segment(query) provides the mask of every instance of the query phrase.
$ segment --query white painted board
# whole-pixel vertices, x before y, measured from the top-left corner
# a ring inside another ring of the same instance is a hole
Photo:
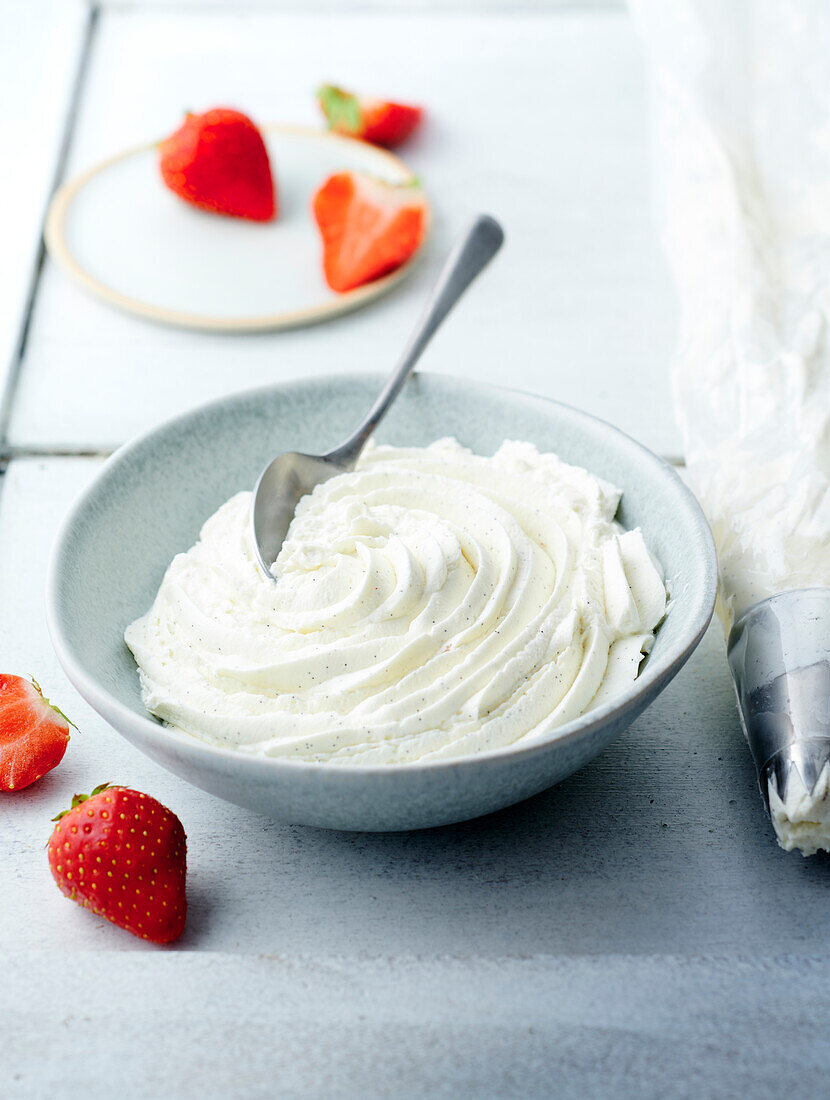
[[[42,222],[53,180],[70,102],[70,95],[80,55],[89,11],[82,0],[0,0],[0,59],[0,101],[4,104],[0,116],[0,225],[3,231],[0,252],[0,414],[5,386],[14,367],[18,345],[26,313],[40,243]]]
[[[295,956],[161,955],[121,960],[115,981],[111,956],[96,952],[61,960],[31,953],[0,955],[7,986],[0,988],[0,1011],[5,1015],[7,1098],[76,1097],[110,1100],[116,1080],[120,1097],[201,1100],[205,1097],[306,1100],[373,1100],[383,1098],[458,1100],[594,1100],[778,1100],[782,1079],[796,1081],[807,1098],[826,1096],[826,1031],[830,1008],[828,959],[644,958],[610,955],[565,959],[546,956],[482,959],[473,957]]]
[[[486,210],[502,219],[509,239],[503,253],[459,307],[423,358],[424,367],[545,393],[609,419],[663,454],[676,455],[680,448],[671,413],[667,369],[674,329],[672,293],[649,218],[646,113],[639,42],[626,14],[515,14],[511,15],[203,13],[118,9],[103,12],[72,145],[70,174],[134,141],[151,140],[173,128],[182,110],[220,103],[241,106],[258,118],[313,124],[318,118],[312,90],[325,79],[424,103],[429,114],[422,132],[402,152],[435,201],[435,232],[425,260],[404,285],[369,309],[314,329],[237,338],[179,332],[130,319],[92,300],[47,263],[38,300],[11,431],[15,445],[110,446],[185,408],[233,390],[323,372],[391,368],[450,243],[477,211]],[[406,43],[406,65],[400,64],[400,43]]]

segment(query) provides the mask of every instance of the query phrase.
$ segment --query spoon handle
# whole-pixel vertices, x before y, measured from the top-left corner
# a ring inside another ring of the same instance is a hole
[[[479,215],[461,240],[456,244],[445,263],[434,289],[399,361],[363,422],[347,440],[323,457],[349,470],[354,466],[370,436],[397,396],[431,338],[449,312],[469,285],[495,255],[503,243],[504,233],[499,223],[488,215]]]

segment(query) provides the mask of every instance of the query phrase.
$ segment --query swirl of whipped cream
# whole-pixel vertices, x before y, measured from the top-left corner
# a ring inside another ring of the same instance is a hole
[[[346,764],[400,763],[458,757],[540,736],[613,696],[633,681],[667,603],[661,572],[638,530],[624,531],[613,521],[621,494],[610,485],[526,443],[506,442],[492,458],[478,457],[451,439],[422,449],[379,447],[367,449],[355,471],[330,479],[301,501],[274,569],[277,583],[263,577],[256,566],[249,521],[250,493],[238,493],[205,523],[198,544],[173,559],[150,612],[127,628],[125,638],[139,665],[144,705],[164,721],[204,740],[250,753]]]

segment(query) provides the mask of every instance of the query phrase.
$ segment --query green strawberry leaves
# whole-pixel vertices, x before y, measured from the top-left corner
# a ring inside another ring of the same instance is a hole
[[[318,100],[329,124],[329,129],[335,129],[352,134],[361,134],[363,127],[363,117],[357,97],[333,85],[323,85],[318,90]]]
[[[93,797],[112,787],[114,785],[106,782],[96,787],[89,795],[83,794],[75,794],[72,799],[70,808],[59,813],[51,820],[56,822],[84,802]]]

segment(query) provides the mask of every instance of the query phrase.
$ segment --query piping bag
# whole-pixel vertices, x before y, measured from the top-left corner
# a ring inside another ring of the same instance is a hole
[[[808,855],[830,848],[830,64],[830,3],[820,0],[630,0],[644,40],[651,84],[655,197],[660,232],[677,287],[680,309],[679,341],[672,369],[672,385],[689,480],[708,516],[718,549],[720,574],[718,605],[743,728],[756,765],[762,795],[781,847]]]

